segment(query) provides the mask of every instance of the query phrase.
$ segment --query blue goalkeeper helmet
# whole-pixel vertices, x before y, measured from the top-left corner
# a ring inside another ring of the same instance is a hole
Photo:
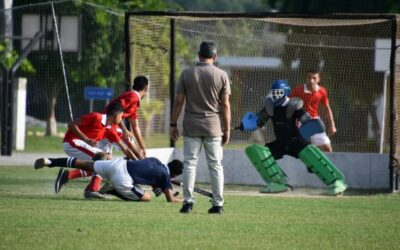
[[[274,104],[275,107],[279,106],[284,102],[286,98],[285,97],[289,96],[291,92],[291,89],[286,80],[280,80],[282,79],[274,81],[272,85],[269,93],[268,98],[270,98]]]

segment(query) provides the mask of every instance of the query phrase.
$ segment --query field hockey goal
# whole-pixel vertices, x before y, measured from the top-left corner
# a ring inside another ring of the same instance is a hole
[[[400,152],[400,51],[398,47],[400,36],[399,17],[395,15],[319,14],[308,15],[269,13],[242,14],[234,13],[162,12],[127,12],[125,21],[126,63],[126,77],[131,82],[136,75],[148,75],[152,81],[148,102],[163,106],[154,118],[155,131],[163,132],[168,131],[171,104],[173,100],[175,86],[181,70],[196,63],[198,47],[202,40],[213,40],[218,46],[217,66],[228,72],[232,86],[231,105],[233,126],[238,125],[243,115],[248,111],[258,111],[273,80],[286,79],[292,87],[306,82],[309,69],[321,71],[322,77],[322,85],[327,89],[338,132],[331,138],[334,150],[340,152],[370,152],[390,155],[390,175],[393,180],[391,187],[397,190]],[[249,143],[270,141],[274,139],[271,126],[253,133],[233,132],[231,144],[241,146]]]

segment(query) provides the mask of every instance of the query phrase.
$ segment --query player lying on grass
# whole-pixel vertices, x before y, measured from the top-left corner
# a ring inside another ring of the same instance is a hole
[[[111,194],[128,201],[150,201],[150,195],[140,188],[139,184],[146,185],[160,188],[165,195],[168,202],[181,202],[173,196],[171,179],[182,174],[183,164],[180,160],[174,160],[165,165],[161,163],[158,159],[151,157],[141,160],[127,160],[123,158],[117,158],[114,160],[107,160],[107,153],[101,152],[96,154],[93,160],[81,160],[73,157],[63,158],[41,158],[36,160],[34,164],[34,169],[40,169],[44,167],[63,167],[80,169],[86,171],[93,172],[99,175],[109,183],[111,188],[106,191],[107,194]]]
[[[113,103],[105,114],[94,112],[84,115],[68,124],[68,130],[64,138],[63,143],[64,150],[67,155],[71,157],[75,157],[82,160],[89,160],[93,158],[96,153],[105,151],[98,144],[99,141],[106,138],[111,142],[116,144],[129,159],[138,159],[138,150],[135,149],[133,144],[128,144],[124,143],[112,126],[121,123],[124,110],[120,103]],[[82,171],[66,171],[61,168],[55,182],[55,192],[58,193],[63,185],[67,183],[70,180],[88,176],[92,176],[92,172]],[[93,176],[90,183],[85,190],[84,195],[87,198],[105,198],[98,193],[101,181],[101,177],[94,175]]]
[[[140,100],[146,96],[149,82],[148,78],[143,76],[139,76],[134,79],[134,83],[131,90],[125,92],[110,102],[106,107],[103,113],[106,114],[117,104],[122,106],[123,111],[122,116],[118,123],[108,124],[107,129],[103,137],[96,143],[95,147],[109,154],[111,159],[113,147],[123,151],[125,155],[132,159],[141,159],[145,158],[145,147],[138,122],[138,116],[137,111],[140,105]],[[78,138],[78,143],[67,142],[67,147],[73,151],[66,151],[68,156],[75,157],[86,160],[92,159],[94,150],[90,148],[91,145],[86,145],[87,142],[81,138]],[[60,192],[62,186],[72,179],[83,178],[91,175],[91,173],[87,173],[83,171],[77,170],[66,171],[61,169],[57,177],[55,184],[55,189],[56,193]],[[98,192],[101,181],[101,177],[93,174],[90,184],[85,193],[85,197],[90,198],[104,198]],[[132,140],[132,136],[125,126],[123,120],[125,118],[129,118],[132,131],[138,143],[140,148],[136,148]],[[73,124],[76,128],[72,132],[79,137],[79,131],[75,132],[81,126],[85,126],[86,122],[81,117],[81,122]],[[91,124],[89,128],[84,130],[90,134],[92,128],[95,135],[99,135],[98,131],[95,131],[96,127]],[[134,155],[128,156],[130,150]],[[125,148],[121,144],[127,146]],[[80,143],[79,139],[83,140]]]
[[[269,93],[265,100],[263,108],[256,114],[250,112],[245,115],[242,121],[241,130],[249,131],[253,131],[262,126],[269,120],[271,120],[276,140],[268,143],[264,146],[258,145],[252,145],[245,149],[246,154],[261,176],[268,184],[266,188],[263,189],[259,192],[270,193],[283,192],[288,190],[289,187],[287,177],[275,160],[280,159],[285,155],[289,155],[293,157],[298,158],[306,165],[310,172],[315,173],[329,188],[330,194],[335,195],[343,193],[347,187],[344,181],[344,176],[326,156],[314,145],[308,141],[313,134],[324,132],[324,125],[317,120],[310,119],[311,117],[303,108],[303,102],[301,99],[288,97],[291,90],[286,81],[282,80],[277,80],[273,84]],[[296,127],[298,122],[302,124],[300,128]]]

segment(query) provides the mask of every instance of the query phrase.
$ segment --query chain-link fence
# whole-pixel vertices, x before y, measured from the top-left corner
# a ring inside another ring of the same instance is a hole
[[[390,58],[392,47],[393,22],[389,16],[320,16],[294,17],[282,15],[247,15],[200,13],[179,13],[172,15],[156,13],[132,12],[129,17],[129,31],[130,71],[132,75],[145,71],[161,82],[168,82],[170,75],[170,53],[167,53],[173,38],[175,45],[175,76],[176,80],[182,69],[195,64],[199,45],[202,40],[214,40],[218,46],[217,65],[229,73],[232,83],[232,126],[238,125],[242,116],[248,111],[258,111],[274,79],[286,79],[293,86],[306,83],[308,70],[320,70],[322,74],[322,84],[327,90],[337,129],[337,133],[332,138],[332,144],[335,151],[348,152],[390,152],[390,130],[395,124],[390,122],[390,103],[393,97],[390,86]],[[256,142],[272,141],[274,138],[271,125],[254,133],[233,132],[231,144],[246,144]],[[151,64],[148,68],[142,59]],[[175,36],[169,36],[172,29]],[[150,58],[157,58],[156,62]]]
[[[392,86],[393,90],[393,99],[391,111],[391,118],[393,125],[391,128],[392,143],[391,148],[391,165],[394,168],[391,168],[391,173],[392,183],[391,188],[395,190],[399,190],[400,176],[400,47],[400,17],[397,17],[397,24],[396,37],[394,52],[392,71],[394,71],[393,78],[394,85]]]
[[[19,68],[13,75],[15,79],[19,77],[27,78],[26,118],[27,124],[27,143],[36,140],[35,136],[46,136],[58,137],[61,146],[61,141],[66,129],[66,124],[71,120],[91,111],[103,111],[107,101],[104,96],[89,96],[85,94],[85,87],[98,87],[97,91],[107,91],[108,98],[113,98],[126,89],[125,75],[124,26],[124,11],[107,8],[82,1],[59,1],[53,3],[49,2],[24,6],[17,6],[12,9],[2,10],[3,14],[12,15],[13,36],[5,36],[2,40],[3,44],[11,42],[13,52],[18,57],[27,54],[27,58],[31,65],[30,69]],[[0,58],[3,64],[5,58],[5,53]],[[59,44],[61,44],[62,53],[60,53]],[[33,41],[34,45],[29,47]],[[2,98],[4,92],[2,87]],[[5,103],[3,107],[9,105]]]
[[[245,111],[257,111],[272,81],[279,78],[287,79],[291,86],[305,83],[308,69],[320,69],[322,73],[322,85],[327,88],[338,132],[331,140],[335,151],[360,152],[388,152],[393,148],[393,155],[399,155],[398,116],[399,68],[397,62],[394,68],[396,74],[390,76],[390,54],[392,47],[393,21],[387,16],[324,18],[308,18],[245,16],[239,17],[211,15],[200,17],[184,15],[177,16],[143,15],[129,14],[128,27],[124,27],[125,15],[123,10],[110,9],[82,1],[60,1],[53,3],[45,3],[20,6],[2,12],[12,13],[14,37],[4,37],[3,42],[12,42],[14,51],[20,56],[38,32],[42,33],[27,57],[34,70],[17,69],[15,76],[28,78],[26,111],[27,115],[27,135],[43,134],[62,137],[67,121],[91,111],[103,111],[106,100],[90,100],[85,97],[85,87],[95,86],[111,88],[115,96],[126,89],[125,74],[128,70],[130,81],[137,75],[148,75],[151,82],[148,98],[142,102],[139,115],[140,124],[148,147],[160,147],[169,146],[168,128],[170,112],[171,52],[175,49],[173,67],[176,80],[182,69],[195,63],[199,43],[203,40],[215,40],[219,46],[217,65],[229,73],[232,83],[232,126],[237,125]],[[232,146],[273,140],[272,128],[268,126],[263,130],[250,134],[235,131],[232,135]],[[60,56],[55,22],[57,26],[62,49],[63,64]],[[125,50],[124,28],[128,31],[128,46]],[[175,47],[171,48],[171,30],[173,30]],[[125,68],[125,52],[128,53],[128,69]],[[6,95],[1,87],[1,96]],[[2,102],[2,110],[7,105]],[[395,50],[399,59],[399,50]],[[4,80],[4,71],[0,73]]]

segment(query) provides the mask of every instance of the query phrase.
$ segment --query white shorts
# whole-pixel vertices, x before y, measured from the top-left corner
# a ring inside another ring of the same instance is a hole
[[[99,161],[94,162],[94,169],[96,173],[103,177],[103,179],[107,180],[118,193],[128,200],[138,201],[143,195],[144,191],[138,186],[133,184],[133,180],[127,170],[127,163],[125,159],[121,158],[116,158],[115,160]]]
[[[107,139],[103,139],[99,141],[97,146],[105,152],[111,155],[112,155],[113,149],[114,147],[116,151],[120,151],[121,150],[118,144],[119,143],[112,143]],[[119,133],[117,134],[121,136],[121,139],[123,135],[122,133],[122,129],[120,134],[118,130],[116,131]],[[135,144],[134,140],[130,139],[128,140],[133,144]],[[123,139],[122,140],[123,142]]]
[[[329,138],[325,132],[321,133],[319,133],[312,136],[311,137],[310,139],[312,144],[319,146],[324,145],[332,143],[331,142]]]
[[[120,149],[117,143],[111,143],[108,139],[104,139],[100,141],[99,141],[97,146],[105,152],[111,155],[112,155],[113,149],[114,148],[118,151],[120,151]]]
[[[73,139],[71,143],[69,142],[64,142],[63,144],[64,150],[67,155],[71,157],[75,157],[82,160],[92,160],[93,156],[97,153],[103,151],[100,148],[91,146],[85,142],[79,139]]]

